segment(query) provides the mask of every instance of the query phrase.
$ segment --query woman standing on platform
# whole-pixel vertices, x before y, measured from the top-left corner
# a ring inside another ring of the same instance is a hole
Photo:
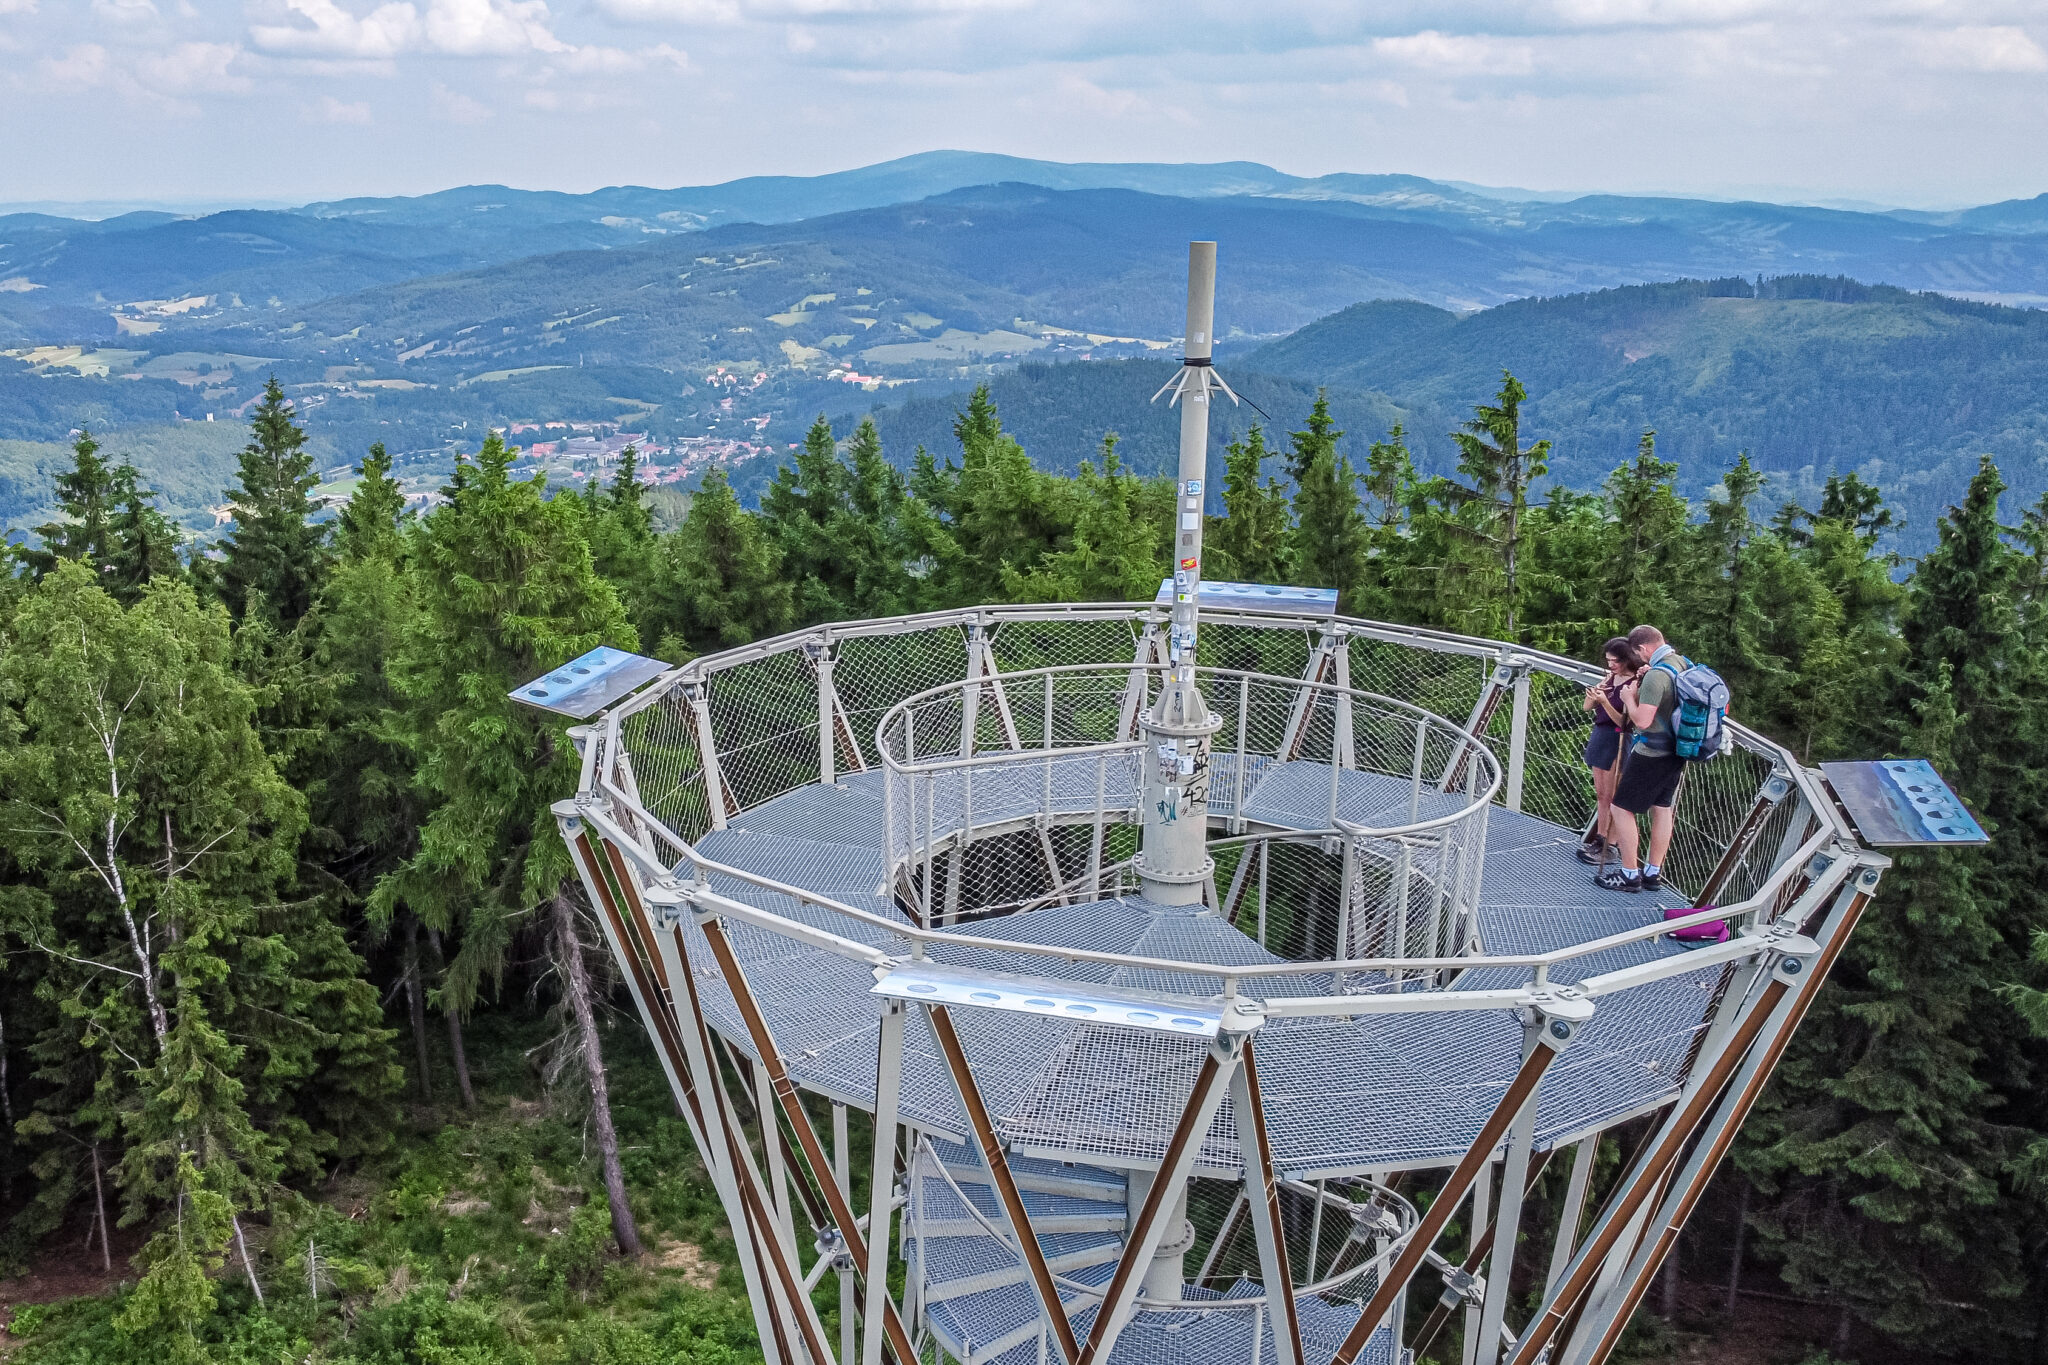
[[[1622,697],[1623,687],[1640,672],[1640,664],[1626,636],[1609,639],[1603,648],[1607,677],[1586,689],[1583,707],[1593,718],[1592,730],[1582,755],[1592,771],[1596,796],[1596,816],[1576,855],[1582,861],[1599,867],[1607,862],[1611,845],[1612,801],[1620,775],[1630,724]]]

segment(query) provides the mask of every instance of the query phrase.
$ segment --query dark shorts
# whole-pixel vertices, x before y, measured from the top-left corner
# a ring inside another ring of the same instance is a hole
[[[1643,814],[1654,807],[1672,807],[1684,768],[1684,760],[1675,755],[1657,755],[1632,751],[1628,756],[1613,799],[1616,807],[1632,814]]]
[[[1595,725],[1582,753],[1587,767],[1604,772],[1613,768],[1620,749],[1620,733],[1611,727]]]

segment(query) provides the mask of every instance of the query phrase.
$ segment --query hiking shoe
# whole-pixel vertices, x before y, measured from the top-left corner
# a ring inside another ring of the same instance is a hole
[[[1662,885],[1661,870],[1657,872],[1650,872],[1646,871],[1641,874],[1640,880],[1641,888],[1646,891],[1658,891]]]
[[[1594,866],[1602,866],[1606,860],[1605,854],[1606,850],[1599,844],[1587,844],[1583,843],[1576,849],[1576,857],[1583,863]]]
[[[1614,867],[1604,872],[1595,878],[1596,883],[1605,889],[1630,893],[1640,893],[1643,889],[1643,878],[1638,874],[1631,874],[1621,867]]]

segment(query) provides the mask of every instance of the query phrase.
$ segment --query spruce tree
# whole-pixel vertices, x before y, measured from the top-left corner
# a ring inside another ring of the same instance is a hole
[[[1604,494],[1613,525],[1607,552],[1599,568],[1597,608],[1617,634],[1642,623],[1673,622],[1675,562],[1690,520],[1690,509],[1674,488],[1679,465],[1656,456],[1655,431],[1643,431],[1633,463],[1618,467],[1606,478]]]
[[[596,569],[620,594],[630,615],[637,621],[645,609],[654,571],[655,538],[652,512],[647,503],[648,484],[638,477],[638,451],[630,445],[621,454],[619,466],[609,486],[592,479],[582,494],[588,518],[587,535]]]
[[[312,523],[311,492],[318,482],[303,429],[295,422],[293,408],[273,375],[251,419],[252,439],[239,456],[239,486],[226,493],[235,510],[235,527],[223,542],[224,555],[220,575],[222,594],[238,620],[247,614],[253,597],[260,599],[262,611],[286,629],[295,624],[310,608],[324,570],[326,529]]]
[[[88,430],[80,429],[73,443],[74,467],[54,477],[53,498],[64,518],[35,528],[40,548],[23,547],[20,557],[38,580],[66,561],[87,564],[98,581],[111,570],[114,548],[113,525],[122,491],[110,466],[99,456],[100,446]]]
[[[1123,467],[1116,452],[1117,436],[1106,434],[1099,449],[1100,469],[1094,461],[1082,460],[1075,484],[1078,515],[1070,545],[1045,554],[1027,575],[1004,565],[1003,584],[1006,595],[1017,601],[1114,602],[1151,600],[1171,567],[1173,490],[1166,481],[1142,481]]]
[[[1521,443],[1520,407],[1527,397],[1523,384],[1505,370],[1495,403],[1476,405],[1473,418],[1451,435],[1460,452],[1458,469],[1468,482],[1447,486],[1457,513],[1448,525],[1453,541],[1465,549],[1451,564],[1453,580],[1464,588],[1464,613],[1477,633],[1520,639],[1526,546],[1525,524],[1532,486],[1546,474],[1551,442],[1546,439],[1526,446]]]
[[[926,606],[959,606],[985,601],[1006,572],[1027,574],[1043,555],[1060,547],[1072,533],[1077,508],[1070,484],[1037,469],[1019,443],[1005,432],[986,385],[978,386],[954,427],[962,452],[959,466],[920,457],[910,488],[923,507],[912,536],[930,569],[924,593]]]
[[[155,505],[155,494],[141,484],[139,470],[126,461],[114,471],[113,488],[114,511],[109,523],[110,541],[105,584],[118,599],[129,606],[139,599],[142,589],[156,578],[179,575],[181,567],[178,550],[182,538],[177,527]]]
[[[909,609],[913,586],[906,568],[905,516],[906,491],[902,476],[884,458],[879,432],[872,418],[863,418],[847,445],[848,476],[845,504],[829,528],[832,551],[851,583],[851,597],[845,606],[848,617],[867,618],[899,614]]]
[[[1773,1198],[1755,1221],[1795,1289],[1831,1298],[1897,1340],[1933,1349],[1961,1340],[2015,1339],[2031,1327],[2032,1311],[2019,1303],[2034,1272],[2024,1261],[2023,1206],[2000,1196],[2018,1136],[2002,1118],[2009,1102],[1998,1090],[2036,1070],[1998,1010],[1998,992],[2023,969],[2016,913],[2038,906],[2037,891],[2000,884],[2002,844],[2025,848],[2033,839],[2000,820],[2000,787],[2011,766],[2039,764],[2026,707],[2015,693],[2015,560],[1996,519],[2001,480],[1987,460],[1916,574],[1901,625],[1907,651],[1882,706],[1865,705],[1878,741],[1892,752],[1930,759],[1984,815],[1995,842],[1984,853],[1902,851],[1744,1138],[1742,1164]],[[1871,677],[1865,685],[1878,694],[1887,680]]]
[[[793,586],[781,574],[780,551],[755,516],[741,507],[721,469],[708,470],[681,526],[662,540],[648,628],[658,632],[658,652],[671,660],[747,642],[788,629],[793,620]]]
[[[780,467],[761,499],[761,523],[782,554],[783,572],[794,587],[797,620],[808,623],[837,619],[845,614],[854,596],[852,567],[836,558],[830,529],[843,519],[847,505],[846,470],[842,467],[830,423],[821,414],[809,429],[793,461]]]
[[[1263,464],[1270,455],[1261,426],[1253,424],[1242,439],[1226,445],[1223,496],[1224,517],[1210,519],[1204,541],[1206,561],[1202,569],[1205,578],[1272,584],[1288,583],[1290,570],[1287,560],[1291,527],[1287,490],[1277,479],[1263,476]]]
[[[1289,556],[1296,577],[1303,585],[1338,589],[1341,611],[1358,612],[1358,596],[1366,582],[1371,533],[1359,504],[1357,472],[1336,445],[1344,433],[1336,429],[1329,413],[1326,394],[1319,392],[1305,429],[1293,433],[1288,463],[1297,484],[1293,500],[1294,525]]]
[[[474,1007],[486,983],[501,980],[515,923],[529,910],[578,893],[550,805],[575,792],[580,764],[560,719],[511,701],[510,689],[603,643],[632,650],[638,639],[614,588],[597,574],[586,538],[587,510],[576,496],[548,498],[544,475],[517,481],[509,473],[515,454],[494,431],[414,537],[411,591],[417,605],[388,673],[405,703],[406,726],[416,765],[415,783],[427,810],[414,854],[377,883],[371,906],[387,920],[408,909],[435,932],[460,934],[439,991],[444,1009],[460,1013]],[[614,1235],[622,1253],[637,1254],[641,1246],[631,1210],[618,1197],[610,1201]],[[607,1086],[597,1037],[587,1027],[581,1050],[592,1095],[603,1104]],[[622,1190],[618,1145],[604,1124],[598,1153],[608,1191]],[[562,978],[568,991],[588,986],[571,971]],[[587,999],[576,1013],[589,1018]]]

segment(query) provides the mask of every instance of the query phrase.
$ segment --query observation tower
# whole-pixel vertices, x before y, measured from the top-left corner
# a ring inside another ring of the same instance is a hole
[[[1192,244],[1185,365],[1166,389],[1182,420],[1173,576],[1154,603],[983,608],[818,627],[671,666],[599,649],[511,694],[576,719],[581,785],[555,815],[728,1216],[769,1364],[1398,1365],[1462,1314],[1467,1362],[1584,1365],[1604,1361],[1878,885],[1888,844],[1981,841],[1982,834],[1925,764],[1807,766],[1766,738],[1731,724],[1725,754],[1688,771],[1661,892],[1604,893],[1573,856],[1594,806],[1580,751],[1589,666],[1526,647],[1341,617],[1332,592],[1201,580],[1209,405],[1234,398],[1211,363],[1215,244]],[[1542,1305],[1524,1318],[1487,1253],[1522,1237],[1524,1193],[1552,1160],[1570,1168],[1559,1232],[1538,1258]],[[1646,1115],[1649,1134],[1597,1209],[1587,1199],[1599,1136]],[[1480,1233],[1454,1262],[1437,1244],[1454,1214]],[[1725,942],[1676,942],[1671,931],[1725,920]],[[838,1285],[838,1331],[813,1307]]]

